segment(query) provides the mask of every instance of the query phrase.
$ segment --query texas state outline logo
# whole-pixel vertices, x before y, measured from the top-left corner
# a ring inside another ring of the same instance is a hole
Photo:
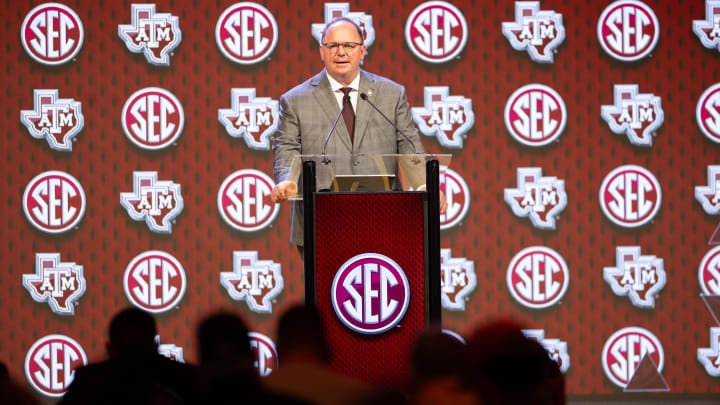
[[[118,35],[132,53],[143,53],[146,59],[150,64],[158,66],[169,66],[171,53],[180,43],[182,38],[178,17],[168,13],[156,13],[156,4],[131,4],[131,24],[118,24]]]
[[[270,137],[275,131],[279,123],[279,102],[268,97],[256,97],[256,88],[231,88],[231,109],[218,109],[218,119],[231,137],[244,139],[248,147],[258,150],[270,150]]]
[[[716,215],[720,214],[720,165],[709,165],[707,168],[707,185],[695,187],[695,197],[702,206],[705,212],[710,215]]]
[[[344,17],[353,21],[361,28],[363,40],[363,43],[366,47],[366,52],[374,42],[375,38],[375,31],[373,25],[373,16],[360,11],[350,11],[350,3],[324,3],[324,23],[311,23],[311,34],[319,43],[322,42],[322,31],[327,24],[337,18]]]
[[[83,272],[83,266],[72,262],[61,262],[60,253],[36,253],[35,268],[35,273],[22,275],[22,283],[37,303],[47,302],[54,313],[61,315],[74,315],[76,302],[86,292],[86,282]]]
[[[65,98],[59,98],[59,89],[33,89],[34,106],[32,110],[21,110],[21,121],[27,128],[33,138],[41,139],[45,138],[51,149],[71,153],[74,139],[84,127],[84,116],[82,112],[82,103],[73,99]]]
[[[451,249],[441,249],[441,299],[442,307],[449,310],[458,311],[464,311],[471,292],[474,291],[477,285],[477,279],[474,268],[474,262],[463,257],[452,257]]]
[[[528,217],[535,228],[544,229],[556,229],[556,222],[557,218],[567,205],[567,194],[564,187],[564,181],[556,177],[542,176],[542,168],[537,167],[517,168],[517,187],[504,189],[504,198],[516,216],[521,217]]]
[[[472,110],[472,100],[461,95],[449,95],[449,86],[425,86],[424,91],[424,107],[411,107],[411,114],[420,131],[427,136],[436,136],[440,144],[445,147],[458,149],[463,147],[463,140],[474,123],[474,114]]]
[[[666,284],[667,278],[664,266],[664,260],[653,255],[641,255],[641,246],[616,246],[616,263],[614,267],[604,267],[603,272],[603,277],[617,296],[627,296],[634,306],[644,308],[654,308],[657,296]]]
[[[565,30],[562,20],[562,14],[551,11],[540,10],[540,1],[515,1],[515,21],[502,23],[502,32],[516,51],[527,51],[532,60],[539,63],[553,63],[555,50],[565,40]]]
[[[706,12],[704,20],[693,20],[693,32],[697,35],[703,46],[709,49],[717,48],[720,52],[720,0],[705,0],[705,10]]]
[[[133,191],[121,193],[120,200],[121,204],[127,211],[130,218],[136,221],[144,220],[151,231],[158,233],[172,233],[172,224],[174,220],[183,210],[183,200],[181,192],[181,185],[168,180],[158,181],[158,173],[154,171],[133,171]]]
[[[661,97],[648,93],[639,93],[639,86],[635,84],[615,84],[614,89],[614,105],[601,105],[601,116],[608,124],[611,130],[617,134],[626,134],[632,145],[650,147],[657,130],[661,127],[664,121],[664,114],[661,104]]]
[[[258,260],[258,251],[233,251],[233,271],[220,273],[220,283],[225,288],[232,299],[238,301],[245,301],[252,311],[258,313],[272,313],[272,306],[274,299],[283,291],[284,283],[281,271],[281,264],[268,260]]]

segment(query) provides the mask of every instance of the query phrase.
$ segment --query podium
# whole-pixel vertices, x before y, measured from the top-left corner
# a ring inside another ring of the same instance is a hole
[[[304,243],[305,301],[318,309],[322,317],[331,355],[330,364],[337,371],[380,386],[399,386],[405,383],[409,373],[409,354],[415,339],[432,324],[439,326],[441,321],[439,179],[440,165],[448,166],[450,155],[358,155],[342,156],[300,155],[293,164],[293,171],[302,173],[299,189],[304,207]]]

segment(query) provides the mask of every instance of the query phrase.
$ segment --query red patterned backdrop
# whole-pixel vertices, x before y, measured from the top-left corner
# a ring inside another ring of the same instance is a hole
[[[566,374],[568,393],[575,396],[623,396],[602,370],[601,355],[606,340],[619,329],[633,325],[649,330],[662,342],[666,362],[661,373],[671,390],[667,395],[720,393],[720,386],[697,359],[697,349],[709,347],[710,328],[718,326],[701,299],[697,274],[719,217],[706,214],[694,196],[695,186],[707,184],[707,165],[720,164],[720,146],[703,135],[695,119],[695,108],[703,92],[717,81],[718,50],[704,48],[692,29],[692,21],[705,19],[705,1],[646,1],[658,17],[660,38],[651,54],[631,63],[613,59],[599,46],[596,23],[609,1],[542,0],[541,9],[561,13],[566,35],[550,63],[534,63],[525,51],[513,50],[500,25],[515,20],[514,1],[454,1],[467,21],[469,36],[460,55],[440,64],[428,63],[415,56],[405,40],[404,26],[419,2],[352,1],[349,10],[371,14],[375,37],[363,67],[404,84],[412,107],[424,106],[424,86],[449,86],[449,94],[471,99],[474,122],[459,148],[443,147],[435,136],[421,136],[428,151],[454,154],[451,168],[468,183],[470,210],[462,220],[442,233],[442,247],[451,249],[451,255],[473,261],[478,284],[468,296],[464,310],[443,311],[443,326],[467,338],[478,324],[499,316],[516,318],[530,329],[544,329],[546,337],[566,341],[571,364]],[[131,53],[118,35],[118,25],[131,23],[131,1],[62,1],[81,18],[85,34],[83,46],[71,62],[55,66],[40,65],[23,48],[19,32],[26,15],[39,1],[6,1],[2,17],[5,127],[0,149],[4,155],[1,209],[6,213],[0,246],[5,270],[0,277],[0,353],[15,378],[25,381],[25,354],[39,338],[51,334],[69,335],[82,346],[91,362],[103,359],[108,317],[130,303],[123,290],[123,275],[130,260],[147,249],[171,253],[184,266],[188,287],[176,307],[157,315],[161,342],[183,347],[186,362],[195,360],[194,327],[203,316],[218,308],[230,308],[245,318],[253,330],[274,338],[276,317],[287,307],[303,300],[303,270],[298,254],[289,244],[290,207],[283,205],[270,225],[256,232],[242,232],[228,225],[218,212],[217,195],[223,181],[235,171],[254,168],[272,177],[271,151],[250,148],[243,139],[231,137],[218,119],[218,110],[230,108],[231,88],[256,88],[256,96],[278,100],[282,93],[323,69],[310,24],[324,22],[323,1],[267,1],[262,3],[277,21],[278,43],[271,55],[255,64],[236,64],[222,54],[214,40],[217,19],[234,2],[157,1],[157,11],[178,16],[183,37],[166,66],[154,66],[140,53]],[[88,207],[77,228],[61,234],[43,233],[31,225],[23,211],[23,192],[32,178],[48,170],[67,171],[83,185]],[[658,178],[664,199],[654,220],[633,230],[619,227],[605,217],[597,200],[602,181],[611,170],[626,163],[643,166]],[[508,98],[523,84],[541,83],[559,92],[567,107],[567,124],[557,141],[539,148],[525,146],[510,136],[502,115]],[[139,148],[124,135],[120,117],[126,100],[139,89],[155,86],[168,90],[179,100],[185,113],[183,134],[168,148],[150,151]],[[541,310],[518,305],[508,290],[505,273],[513,257],[524,248],[538,245],[556,250],[567,262],[570,284],[561,302]],[[45,139],[33,139],[19,119],[21,110],[33,110],[33,89],[58,89],[60,97],[81,101],[84,124],[70,153],[52,150]],[[563,179],[568,201],[553,230],[542,230],[515,215],[503,198],[505,188],[516,187],[519,167],[541,167],[544,175]],[[661,96],[664,121],[650,147],[633,146],[625,135],[614,134],[601,116],[601,106],[613,104],[613,84],[638,84],[640,92]],[[642,254],[663,258],[667,281],[651,309],[634,306],[627,297],[615,295],[603,277],[603,267],[614,266],[616,246],[642,246]],[[62,261],[82,264],[87,287],[70,317],[53,313],[47,303],[36,302],[22,283],[23,274],[35,273],[35,254],[60,252]],[[151,232],[145,222],[132,220],[120,202],[120,194],[133,191],[133,171],[158,171],[158,179],[181,184],[184,206],[168,234]],[[271,314],[252,311],[246,302],[233,300],[220,282],[220,273],[233,271],[233,251],[258,251],[258,259],[279,262],[285,287],[273,300]]]

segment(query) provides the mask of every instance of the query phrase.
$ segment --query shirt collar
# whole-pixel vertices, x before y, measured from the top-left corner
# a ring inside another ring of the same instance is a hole
[[[356,91],[359,91],[359,86],[360,76],[359,72],[358,74],[352,82],[347,86],[343,86],[328,73],[326,71],[326,75],[332,88],[333,92],[337,92],[338,91],[342,88],[344,87],[348,87]]]

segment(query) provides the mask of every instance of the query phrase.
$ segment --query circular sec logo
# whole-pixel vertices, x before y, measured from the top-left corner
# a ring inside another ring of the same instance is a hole
[[[74,58],[81,48],[84,40],[84,28],[78,15],[71,9],[63,4],[55,3],[45,3],[34,8],[26,15],[21,28],[21,41],[25,50],[33,59],[42,64],[49,65],[57,65],[62,64]]]
[[[184,111],[178,99],[171,93],[165,89],[154,87],[149,87],[137,91],[127,100],[123,108],[121,117],[122,125],[126,137],[138,147],[149,150],[155,150],[164,148],[175,142],[182,132],[184,125]]]
[[[660,33],[660,28],[658,20],[652,9],[644,3],[636,0],[619,0],[606,7],[598,21],[597,30],[598,39],[605,52],[615,59],[622,61],[634,61],[642,58],[649,54],[657,44]]]
[[[629,228],[639,227],[653,219],[659,210],[661,204],[662,194],[659,182],[653,174],[643,167],[632,165],[624,165],[615,169],[606,176],[602,183],[599,195],[601,208],[606,217],[619,226]]]
[[[25,373],[28,380],[35,390],[45,395],[53,397],[59,397],[65,394],[74,377],[74,373],[76,369],[87,364],[87,357],[81,346],[72,338],[62,335],[48,335],[35,342],[27,353],[25,360]]]
[[[440,230],[448,229],[456,225],[462,221],[468,212],[470,203],[470,191],[464,179],[456,172],[444,166],[441,166],[439,179],[440,185],[440,190],[444,193],[448,207],[446,213],[440,216]]]
[[[648,354],[657,368],[658,372],[662,371],[664,364],[664,352],[662,346],[656,336],[647,330],[639,327],[626,327],[616,332],[606,341],[602,353],[602,362],[604,371],[609,380],[621,388],[625,388],[630,381],[640,363]]]
[[[699,127],[705,136],[713,142],[720,143],[720,83],[716,83],[705,91],[700,98],[696,108],[696,119]]]
[[[336,314],[343,324],[352,330],[364,334],[380,334],[394,327],[404,316],[408,308],[410,295],[409,283],[405,274],[399,265],[391,259],[383,255],[374,253],[367,253],[356,256],[345,262],[337,272],[334,278],[331,290],[332,304]]]
[[[264,335],[256,332],[249,332],[250,345],[254,358],[254,367],[260,377],[268,377],[273,371],[277,369],[279,364],[277,351],[274,343],[271,339]]]
[[[535,309],[546,308],[558,302],[565,294],[569,285],[569,274],[568,267],[562,256],[552,249],[541,246],[534,246],[524,249],[516,254],[508,267],[506,280],[509,291],[517,302],[526,307]]]
[[[244,169],[233,173],[225,179],[220,188],[217,201],[220,214],[227,224],[238,230],[245,232],[254,232],[269,226],[275,219],[279,211],[279,204],[274,203],[269,195],[276,184],[264,173],[253,169]]]
[[[138,308],[154,313],[166,312],[176,306],[183,297],[186,290],[186,276],[182,266],[174,256],[162,251],[147,251],[135,257],[128,265],[124,274],[123,281],[124,290],[129,301]]]
[[[231,61],[241,64],[253,64],[268,58],[275,48],[278,40],[278,29],[277,24],[273,16],[266,8],[259,4],[251,2],[241,2],[228,7],[219,18],[216,27],[215,34],[216,42],[221,52]]]
[[[62,233],[74,227],[83,218],[86,207],[86,197],[83,189],[79,181],[69,174],[61,171],[48,171],[38,175],[30,181],[25,190],[23,197],[23,208],[28,221],[39,230],[49,233]]]
[[[465,47],[468,37],[468,26],[464,16],[454,5],[443,1],[429,1],[421,4],[413,10],[406,22],[405,31],[405,36],[408,47],[415,56],[426,62],[433,63],[443,63],[457,56]]]
[[[557,139],[563,131],[567,121],[567,111],[564,101],[554,89],[541,84],[529,84],[518,89],[511,95],[506,104],[504,114],[505,124],[510,134],[519,142],[527,146],[536,147],[546,145]]]
[[[706,295],[715,296],[720,296],[720,246],[717,246],[708,252],[703,258],[699,267],[698,278],[702,292]]]

